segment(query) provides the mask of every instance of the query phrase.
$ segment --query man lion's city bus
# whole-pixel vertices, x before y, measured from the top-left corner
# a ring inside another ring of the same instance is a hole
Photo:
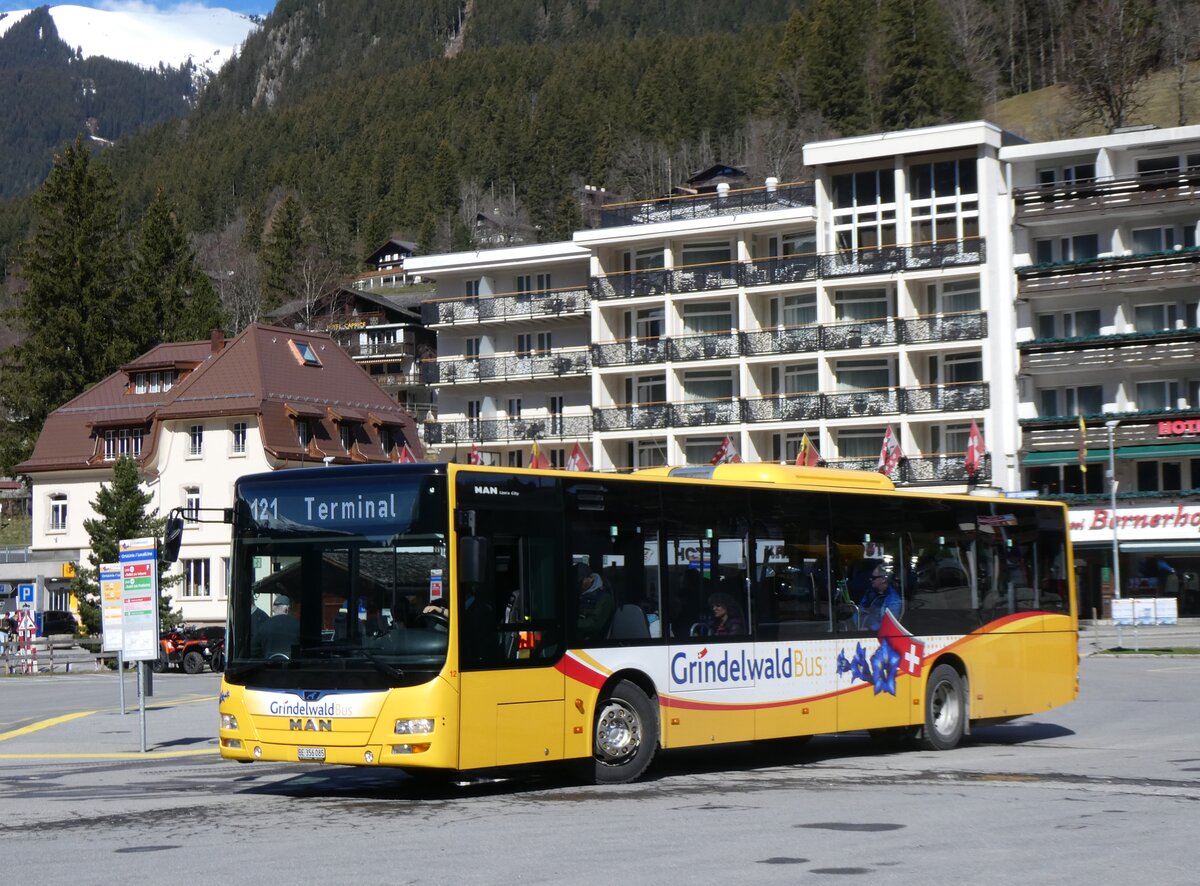
[[[1078,696],[1077,616],[1065,506],[995,497],[897,492],[889,479],[876,473],[760,464],[653,469],[621,475],[438,464],[333,467],[246,476],[236,486],[226,668],[220,698],[220,752],[225,758],[464,771],[577,758],[599,782],[622,783],[641,776],[657,750],[860,730],[941,750],[953,748],[973,726],[1046,711]]]

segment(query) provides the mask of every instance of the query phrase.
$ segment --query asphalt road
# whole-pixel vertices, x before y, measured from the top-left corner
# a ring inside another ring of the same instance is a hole
[[[10,882],[134,884],[180,880],[235,883],[796,883],[996,883],[1191,884],[1197,881],[1191,851],[1200,817],[1200,658],[1092,657],[1083,659],[1081,701],[1044,715],[977,731],[958,750],[943,753],[885,748],[862,734],[817,738],[806,746],[750,745],[660,755],[646,780],[633,785],[601,788],[580,784],[570,766],[451,784],[429,784],[392,771],[221,762],[214,750],[216,676],[160,675],[145,717],[148,752],[140,753],[140,723],[129,681],[130,714],[120,715],[114,675],[63,675],[0,679],[0,838]]]

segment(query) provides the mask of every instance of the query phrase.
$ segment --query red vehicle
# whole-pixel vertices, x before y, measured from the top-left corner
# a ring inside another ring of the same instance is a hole
[[[160,637],[160,653],[158,659],[151,663],[151,670],[156,673],[162,673],[174,666],[189,674],[198,674],[203,672],[206,666],[212,666],[214,652],[219,648],[223,652],[225,631],[223,627],[183,627],[163,632]]]

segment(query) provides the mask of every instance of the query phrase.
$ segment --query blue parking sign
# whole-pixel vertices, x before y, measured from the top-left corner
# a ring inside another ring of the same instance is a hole
[[[34,594],[35,586],[31,583],[23,583],[18,585],[18,605],[22,605],[27,604],[31,606],[34,604]]]

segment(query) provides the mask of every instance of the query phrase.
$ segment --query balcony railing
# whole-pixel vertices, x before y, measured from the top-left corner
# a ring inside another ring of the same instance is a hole
[[[562,415],[534,419],[508,418],[433,422],[425,424],[425,440],[428,445],[437,445],[481,443],[584,438],[591,435],[593,428],[592,415]]]
[[[554,350],[542,353],[489,355],[473,358],[443,359],[424,363],[422,369],[427,384],[439,384],[532,379],[536,378],[584,375],[591,369],[588,348]]]
[[[339,332],[335,337],[340,347],[353,357],[393,356],[415,356],[415,344],[411,341],[360,341],[357,334],[351,335]]]
[[[828,418],[846,418],[900,414],[902,410],[902,391],[896,387],[870,390],[827,394],[822,395],[824,404],[823,409],[824,416]]]
[[[901,336],[903,341],[909,344],[974,340],[985,338],[988,332],[987,315],[980,311],[966,312],[901,319]]]
[[[690,361],[706,359],[721,359],[739,356],[740,345],[738,336],[731,332],[679,336],[669,339],[667,348],[668,359],[676,361]]]
[[[663,338],[652,339],[648,338],[635,339],[592,344],[591,349],[592,365],[598,367],[663,363],[668,360],[668,340]]]
[[[966,468],[966,453],[946,454],[904,457],[890,477],[898,485],[978,484],[990,481],[992,477],[992,466],[990,453],[984,455],[983,461],[974,477],[969,477]],[[878,457],[830,459],[825,463],[829,467],[854,470],[876,471],[878,467]]]
[[[741,399],[721,399],[717,400],[702,400],[670,404],[672,423],[675,427],[694,427],[712,425],[739,424],[742,419]]]
[[[428,326],[440,324],[474,323],[505,320],[586,314],[590,303],[589,291],[584,287],[533,292],[496,294],[496,295],[425,302],[421,307],[423,322]]]
[[[1189,247],[1165,252],[1141,253],[1122,256],[1104,256],[1077,261],[1046,263],[1016,268],[1019,293],[1023,296],[1065,293],[1102,288],[1118,291],[1124,288],[1194,282],[1200,274],[1200,247]]]
[[[600,228],[647,224],[789,208],[810,207],[815,206],[815,188],[810,181],[770,187],[731,190],[724,195],[709,193],[606,205],[600,209]]]
[[[746,356],[755,356],[777,354],[808,353],[819,351],[823,347],[822,327],[815,325],[808,326],[784,327],[769,330],[740,333],[741,352]]]
[[[856,349],[864,347],[874,347],[897,344],[900,339],[898,321],[892,317],[875,319],[833,323],[822,327],[822,347],[827,350]]]
[[[904,413],[956,411],[976,411],[988,408],[990,404],[989,385],[983,382],[969,382],[904,388],[900,393]]]
[[[791,422],[821,419],[824,414],[824,403],[822,395],[818,393],[801,393],[754,398],[746,398],[742,401],[744,420],[749,423],[787,421]]]
[[[1014,189],[1013,195],[1016,206],[1016,222],[1021,223],[1035,221],[1041,218],[1060,218],[1066,215],[1096,210],[1115,209],[1124,210],[1165,206],[1171,203],[1189,203],[1200,200],[1200,170],[1182,171],[1174,170],[1144,175],[1058,182],[1032,187]]]
[[[593,409],[594,425],[597,432],[629,430],[664,430],[670,426],[670,405],[661,404],[632,404],[610,407],[598,407]]]
[[[678,269],[655,269],[615,272],[590,279],[591,296],[599,300],[606,300],[708,291],[737,286],[757,286],[801,283],[819,279],[982,264],[986,257],[985,241],[981,238],[964,238],[930,243],[779,257],[743,262],[730,262],[691,266]]]
[[[1186,365],[1195,366],[1200,364],[1200,327],[1176,330],[1029,340],[1018,343],[1023,371],[1033,374],[1084,369],[1106,370],[1115,368],[1126,369],[1139,366]]]

